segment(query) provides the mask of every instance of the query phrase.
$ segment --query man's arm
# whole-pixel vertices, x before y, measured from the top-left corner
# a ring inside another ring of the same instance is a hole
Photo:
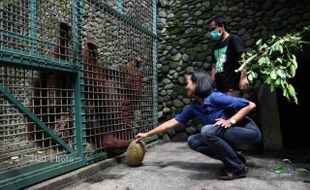
[[[210,73],[210,75],[213,82],[215,81],[215,68],[216,64],[214,63],[212,63],[211,75]]]
[[[245,91],[249,89],[249,84],[247,76],[247,73],[245,68],[244,67],[241,71],[240,79],[239,84],[239,86],[240,90],[244,90]],[[243,57],[245,53],[243,51],[240,56],[241,59]]]

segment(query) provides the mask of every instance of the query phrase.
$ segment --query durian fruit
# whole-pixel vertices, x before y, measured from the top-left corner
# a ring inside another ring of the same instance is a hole
[[[126,156],[127,160],[127,164],[130,166],[139,166],[141,165],[144,158],[144,157],[146,150],[144,143],[140,141],[141,142],[136,142],[136,139],[129,144],[129,145],[127,149]]]

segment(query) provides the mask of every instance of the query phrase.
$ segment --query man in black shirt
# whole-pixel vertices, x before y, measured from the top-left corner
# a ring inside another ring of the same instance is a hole
[[[244,69],[241,73],[237,73],[234,71],[240,67],[238,60],[243,54],[246,50],[244,43],[238,35],[228,33],[225,21],[222,17],[217,16],[210,19],[209,24],[209,28],[211,32],[211,39],[218,41],[213,48],[212,53],[212,67],[211,76],[213,80],[216,84],[217,91],[219,91],[231,95],[240,96],[239,92],[248,90],[249,86],[249,83],[247,79],[246,71]]]

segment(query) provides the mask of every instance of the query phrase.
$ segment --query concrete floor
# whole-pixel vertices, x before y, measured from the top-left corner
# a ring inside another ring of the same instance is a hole
[[[288,155],[276,155],[271,153],[267,154],[256,154],[246,155],[249,172],[248,177],[230,181],[223,181],[217,180],[218,176],[223,174],[223,166],[221,162],[215,160],[193,151],[188,147],[186,143],[166,143],[157,145],[148,150],[144,159],[143,165],[139,167],[128,167],[125,160],[123,163],[105,169],[83,179],[75,181],[62,190],[70,190],[74,189],[79,190],[168,190],[249,190],[274,190],[278,189],[285,190],[310,190],[310,184],[302,181],[310,178],[310,164],[308,158],[304,153],[294,158],[290,157],[293,162],[292,164],[286,164],[281,161]],[[273,170],[281,165],[288,169],[288,173],[282,174],[276,174]],[[300,167],[306,168],[309,172],[299,173],[294,170]]]

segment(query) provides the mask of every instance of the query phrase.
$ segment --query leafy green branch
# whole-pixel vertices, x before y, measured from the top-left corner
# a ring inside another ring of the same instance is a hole
[[[304,28],[301,32],[294,33],[283,36],[278,36],[274,35],[264,43],[262,39],[260,39],[256,42],[257,50],[247,51],[240,61],[241,65],[235,72],[239,72],[244,69],[246,69],[248,78],[250,83],[254,83],[256,81],[261,80],[270,85],[271,87],[271,91],[273,91],[277,88],[281,88],[284,96],[289,100],[293,100],[298,105],[298,101],[295,90],[293,86],[289,80],[296,75],[296,71],[298,66],[296,58],[295,53],[302,50],[302,44],[310,42],[303,41],[303,37],[310,34],[310,26]]]

